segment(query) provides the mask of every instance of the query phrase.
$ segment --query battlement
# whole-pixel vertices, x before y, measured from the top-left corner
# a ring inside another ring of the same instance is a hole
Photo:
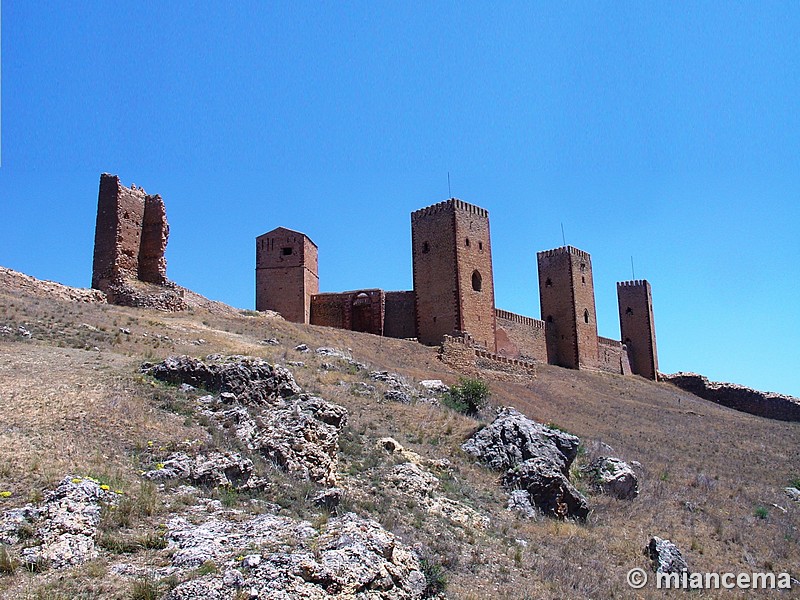
[[[488,218],[488,211],[480,207],[476,206],[455,198],[451,198],[447,200],[418,210],[411,213],[412,221],[447,211],[459,210],[465,212],[471,213],[484,218]]]
[[[590,254],[587,252],[568,245],[553,249],[538,252],[536,257],[551,257],[565,254],[569,254],[588,260],[590,259]]]
[[[621,348],[623,345],[621,341],[611,339],[600,336],[598,336],[598,344],[615,348]]]
[[[627,281],[617,282],[617,288],[624,287],[642,287],[649,286],[649,282],[646,280],[631,280]]]
[[[495,313],[496,317],[528,326],[532,328],[544,330],[547,324],[544,321],[521,315],[500,309],[495,309]]]

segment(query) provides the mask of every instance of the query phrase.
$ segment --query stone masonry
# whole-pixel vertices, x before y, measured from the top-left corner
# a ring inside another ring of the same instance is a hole
[[[93,263],[92,287],[107,293],[110,302],[115,302],[118,296],[125,296],[124,288],[128,282],[139,281],[162,286],[167,285],[165,252],[169,235],[169,231],[163,199],[158,195],[150,195],[134,184],[129,188],[121,184],[118,176],[105,173],[100,177]]]
[[[488,211],[454,197],[411,213],[413,291],[387,292],[374,288],[338,293],[318,294],[317,248],[306,235],[280,227],[257,238],[256,301],[257,310],[276,310],[289,320],[400,338],[416,338],[422,344],[439,345],[454,338],[475,349],[472,357],[511,365],[544,362],[574,369],[600,370],[626,375],[633,373],[652,379],[658,376],[650,285],[646,282],[624,282],[618,285],[621,324],[625,343],[598,336],[591,258],[587,252],[568,246],[537,253],[542,321],[495,308]],[[630,320],[629,303],[639,320]]]

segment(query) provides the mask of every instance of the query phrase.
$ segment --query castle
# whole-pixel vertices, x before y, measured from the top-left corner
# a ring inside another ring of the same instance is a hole
[[[543,362],[568,368],[598,370],[622,374],[635,374],[655,380],[659,377],[651,289],[646,279],[617,283],[618,302],[622,342],[598,336],[591,258],[587,252],[568,246],[537,253],[541,320],[497,309],[495,303],[488,210],[453,198],[411,213],[413,276],[413,291],[358,290],[339,293],[319,293],[318,248],[306,234],[279,227],[256,238],[256,310],[276,310],[288,320],[300,323],[328,326],[398,338],[415,338],[424,345],[438,345],[452,335],[481,350],[482,355],[528,362]]]

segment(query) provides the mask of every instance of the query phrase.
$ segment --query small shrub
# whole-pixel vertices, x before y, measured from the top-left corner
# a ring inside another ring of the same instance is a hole
[[[789,483],[789,486],[798,489],[800,489],[800,476],[796,476],[791,479]]]
[[[423,592],[423,598],[432,598],[444,592],[447,585],[447,581],[445,573],[440,565],[423,558],[420,562],[421,568],[426,581],[426,586]]]
[[[194,574],[199,577],[200,577],[218,572],[218,568],[213,561],[206,561],[199,567],[194,571]]]
[[[4,545],[0,545],[0,573],[5,574],[11,574],[15,571],[17,566],[17,562],[13,558],[8,551],[7,547]]]
[[[769,513],[767,508],[763,506],[757,506],[755,510],[754,511],[754,516],[760,519],[765,519],[767,518]]]
[[[443,403],[452,409],[463,414],[470,415],[475,415],[487,405],[490,394],[489,389],[485,382],[479,379],[465,378],[460,378],[458,384],[451,387],[450,391],[443,396]]]
[[[133,600],[156,600],[161,596],[160,584],[153,578],[148,576],[137,579],[132,585],[130,598]]]

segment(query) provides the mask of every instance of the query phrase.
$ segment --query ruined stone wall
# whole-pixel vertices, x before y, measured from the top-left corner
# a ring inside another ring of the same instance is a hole
[[[763,417],[786,421],[800,421],[800,399],[790,396],[769,392],[763,392],[735,384],[709,381],[706,377],[693,373],[680,372],[672,375],[661,375],[660,379],[707,400],[738,410]]]
[[[114,296],[120,295],[125,282],[137,280],[160,285],[167,284],[165,254],[169,232],[163,200],[157,195],[147,195],[144,190],[133,185],[129,188],[121,184],[118,176],[104,173],[100,177],[93,263],[92,286]]]
[[[416,326],[415,295],[413,291],[396,291],[385,293],[385,307],[384,336],[403,339],[416,338]]]
[[[598,367],[602,370],[613,373],[627,375],[632,374],[627,351],[621,342],[607,338],[602,337],[598,337]]]
[[[596,316],[591,261],[589,254],[573,247],[567,246],[537,253],[539,277],[540,301],[543,320],[547,322],[548,346],[548,361],[552,364],[575,369],[583,367],[598,368],[598,352]]]
[[[546,322],[502,310],[496,308],[496,332],[497,354],[530,361],[534,360],[542,362],[547,362]]]
[[[621,335],[623,342],[627,347],[630,358],[632,372],[655,381],[658,375],[658,363],[652,302],[651,285],[645,280],[617,282],[617,290]]]
[[[311,324],[318,325],[382,335],[385,312],[385,294],[382,290],[371,289],[336,293],[317,294],[311,297]]]
[[[278,312],[287,320],[302,323],[309,323],[311,316],[311,300],[313,295],[319,293],[318,262],[318,251],[316,246],[305,234],[280,227],[256,238],[256,311],[270,310]]]

